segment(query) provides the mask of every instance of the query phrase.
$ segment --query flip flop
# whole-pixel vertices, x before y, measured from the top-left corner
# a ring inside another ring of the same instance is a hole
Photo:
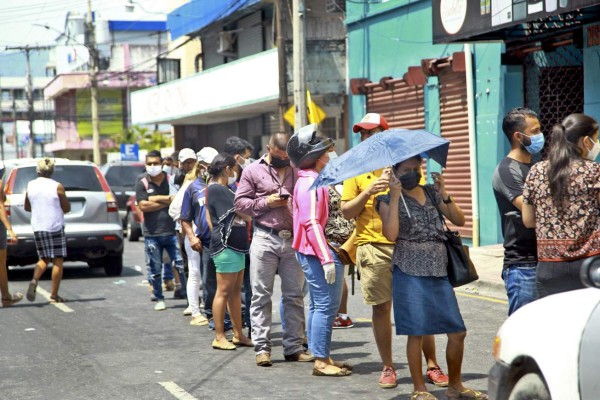
[[[50,297],[50,304],[59,303],[65,303],[69,301],[67,299],[57,295],[56,297]]]
[[[17,303],[23,299],[23,294],[19,292],[15,292],[17,293],[11,294],[9,298],[2,298],[1,300],[3,308],[4,307],[8,307],[13,305]]]
[[[31,302],[35,301],[36,295],[37,283],[35,282],[30,282],[26,295],[27,299]]]

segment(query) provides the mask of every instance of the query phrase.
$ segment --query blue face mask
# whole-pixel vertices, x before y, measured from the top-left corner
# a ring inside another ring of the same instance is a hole
[[[529,145],[523,145],[527,151],[531,154],[536,154],[540,152],[544,146],[545,142],[545,138],[543,133],[539,133],[539,134],[528,136],[531,142]],[[526,136],[527,135],[521,134],[522,136]]]

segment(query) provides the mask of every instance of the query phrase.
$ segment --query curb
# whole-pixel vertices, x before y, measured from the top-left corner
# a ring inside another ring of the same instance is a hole
[[[476,295],[494,298],[499,300],[508,301],[505,287],[503,283],[497,282],[493,282],[480,279],[467,285],[462,286],[455,289],[456,291],[468,294]]]

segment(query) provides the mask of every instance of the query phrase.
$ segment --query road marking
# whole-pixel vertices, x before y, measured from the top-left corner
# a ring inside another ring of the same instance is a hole
[[[354,318],[355,323],[356,322],[367,323],[372,323],[372,320],[367,318]]]
[[[180,400],[198,400],[190,394],[188,393],[182,388],[175,383],[171,381],[168,381],[164,382],[157,382],[176,398]]]
[[[52,305],[56,307],[62,311],[67,313],[72,312],[74,312],[74,310],[67,306],[63,303],[49,303]],[[50,293],[46,291],[42,288],[38,286],[37,289],[37,293],[48,300],[49,301],[51,300],[50,295]]]
[[[469,298],[473,298],[486,301],[502,304],[508,304],[508,301],[489,297],[478,295],[464,293],[458,292],[456,292],[455,291],[456,295]]]

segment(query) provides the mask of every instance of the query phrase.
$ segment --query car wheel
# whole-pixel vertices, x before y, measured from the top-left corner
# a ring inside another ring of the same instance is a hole
[[[528,373],[519,379],[512,390],[508,400],[528,400],[532,399],[541,400],[552,400],[548,389],[542,377],[536,373]]]
[[[122,274],[123,266],[123,261],[122,254],[118,254],[120,255],[107,256],[103,258],[104,264],[104,269],[107,276],[119,276]]]
[[[141,229],[140,225],[136,223],[133,219],[133,215],[130,213],[128,213],[127,220],[127,235],[128,241],[133,242],[138,241],[141,235]]]

